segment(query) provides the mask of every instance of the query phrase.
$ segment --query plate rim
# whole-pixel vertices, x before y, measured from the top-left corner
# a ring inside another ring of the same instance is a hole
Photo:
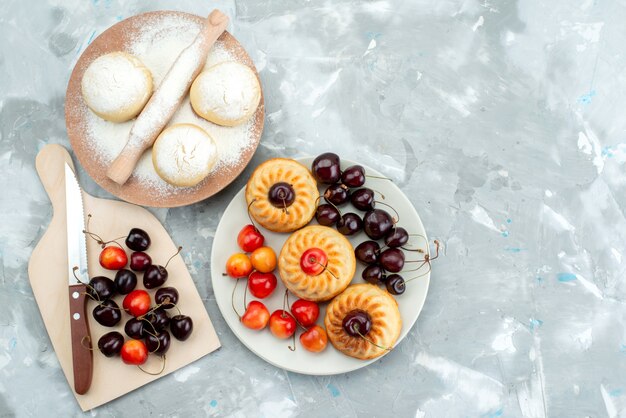
[[[223,278],[222,273],[214,274],[214,259],[217,246],[214,241],[212,245],[210,258],[211,268],[211,287],[214,294],[216,303],[224,321],[229,329],[244,346],[259,358],[275,367],[288,371],[304,375],[317,376],[330,376],[353,372],[363,368],[382,359],[394,350],[388,351],[376,358],[368,360],[359,360],[346,355],[346,359],[357,360],[359,363],[354,363],[356,367],[350,367],[332,372],[310,372],[279,364],[269,359],[255,350],[253,346],[249,345],[243,337],[234,328],[230,323],[223,311],[227,307],[223,307],[215,293],[214,283],[218,278]],[[423,300],[422,300],[417,313],[414,319],[410,325],[403,320],[403,329],[398,339],[395,344],[396,349],[404,340],[414,326],[422,312],[426,302],[430,285],[431,270],[424,276],[426,280]],[[231,206],[237,204],[236,200],[240,194],[245,193],[246,185],[236,192],[225,209],[215,230],[214,238],[219,235],[220,228],[225,228],[223,221]],[[417,216],[418,223],[424,233],[424,238],[427,244],[426,247],[430,256],[430,247],[427,233],[418,211],[410,200],[398,185],[393,185],[400,191],[401,195],[408,203]],[[342,165],[353,165],[357,164],[363,166],[366,171],[378,176],[384,176],[384,174],[364,164],[347,159],[341,159]],[[308,162],[315,157],[312,156],[297,157],[292,159],[308,167]]]

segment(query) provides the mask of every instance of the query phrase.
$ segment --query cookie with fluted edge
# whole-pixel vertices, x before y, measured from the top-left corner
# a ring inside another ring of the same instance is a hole
[[[305,166],[292,159],[276,158],[267,161],[258,166],[251,176],[247,184],[245,194],[250,214],[257,222],[270,231],[279,232],[291,232],[304,226],[310,222],[316,212],[316,200],[319,195],[316,181]],[[293,203],[275,205],[269,200],[270,189],[279,184],[289,185],[293,192]]]
[[[388,352],[384,347],[392,348],[400,336],[402,325],[402,321],[396,300],[387,292],[374,285],[368,284],[358,284],[350,286],[330,302],[327,308],[324,321],[329,340],[336,349],[349,356],[359,359],[366,360],[378,357]],[[364,338],[350,336],[343,328],[343,321],[347,314],[355,310],[367,311],[372,320],[372,325],[370,330]]]
[[[286,241],[281,250],[278,261],[280,277],[287,289],[300,298],[317,302],[329,300],[344,290],[350,283],[354,275],[356,267],[356,261],[353,248],[349,241],[341,234],[332,228],[316,225],[304,228],[292,234]],[[300,261],[303,253],[312,248],[319,248],[326,254],[327,258],[326,268],[318,275],[308,275],[301,268]]]

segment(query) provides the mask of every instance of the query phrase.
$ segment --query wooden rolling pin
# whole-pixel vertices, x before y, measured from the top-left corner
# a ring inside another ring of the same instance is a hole
[[[204,66],[209,51],[217,39],[225,31],[229,18],[220,11],[216,9],[209,14],[201,31],[190,45],[180,53],[165,77],[133,124],[126,145],[110,166],[106,175],[115,182],[121,185],[125,183],[132,173],[140,157],[154,142],[163,129],[170,120],[189,90],[190,86]]]

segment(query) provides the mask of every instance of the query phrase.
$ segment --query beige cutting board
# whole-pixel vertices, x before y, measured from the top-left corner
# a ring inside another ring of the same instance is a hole
[[[73,392],[73,378],[68,294],[66,228],[64,162],[75,168],[66,149],[58,145],[47,145],[39,153],[36,160],[37,171],[52,203],[54,213],[49,226],[31,255],[28,270],[31,285],[48,333],[70,387]],[[107,358],[98,351],[94,352],[94,365],[92,386],[85,395],[74,394],[83,411],[99,406],[180,368],[219,348],[220,344],[207,312],[183,260],[180,255],[173,258],[168,267],[169,276],[164,286],[174,286],[179,292],[179,307],[182,313],[191,317],[194,325],[193,332],[188,341],[180,342],[172,337],[164,372],[157,376],[146,374],[134,366],[125,365],[119,357]],[[176,252],[177,247],[159,221],[144,208],[124,202],[95,198],[83,192],[84,212],[92,215],[89,228],[106,240],[127,235],[132,226],[147,230],[153,243],[147,251],[154,263],[164,265],[169,257]],[[115,272],[103,269],[98,262],[100,247],[94,240],[87,238],[87,247],[90,277],[103,275],[113,279]],[[93,319],[92,312],[96,304],[91,300],[88,305],[88,316],[92,340],[95,347],[100,336],[112,330],[116,330],[124,334],[123,325],[130,316],[124,313],[122,320],[115,328],[104,328]],[[159,371],[162,364],[159,356],[151,355],[143,367],[150,371]],[[138,273],[138,288],[142,288],[142,274]],[[116,296],[115,301],[122,307],[122,296]],[[147,292],[154,298],[155,289]]]

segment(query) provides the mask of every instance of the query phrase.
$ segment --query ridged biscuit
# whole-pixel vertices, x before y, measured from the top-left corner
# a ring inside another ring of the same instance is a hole
[[[278,264],[281,280],[290,291],[300,298],[317,302],[329,300],[344,290],[350,283],[354,275],[356,267],[356,261],[353,248],[349,241],[340,233],[329,227],[315,225],[306,227],[292,234],[283,245],[279,257]],[[300,265],[301,255],[310,248],[318,248],[324,251],[327,257],[326,269],[320,275],[312,276],[304,273]]]
[[[392,348],[399,337],[403,325],[396,300],[387,292],[374,285],[368,284],[351,285],[342,293],[333,299],[327,307],[326,314],[324,321],[329,340],[336,349],[349,356],[364,360],[373,359],[386,353],[386,349],[380,348],[360,337],[354,337],[346,333],[342,325],[344,317],[352,310],[362,310],[368,313],[372,320],[372,327],[365,337],[374,343],[382,347]]]
[[[245,195],[251,216],[264,227],[275,232],[290,232],[300,228],[309,223],[316,211],[316,200],[319,195],[316,181],[306,167],[292,159],[275,158],[267,161],[257,167],[247,183]],[[291,205],[286,208],[273,206],[270,202],[268,195],[271,187],[275,184],[283,182],[291,185],[295,194],[295,199]]]

